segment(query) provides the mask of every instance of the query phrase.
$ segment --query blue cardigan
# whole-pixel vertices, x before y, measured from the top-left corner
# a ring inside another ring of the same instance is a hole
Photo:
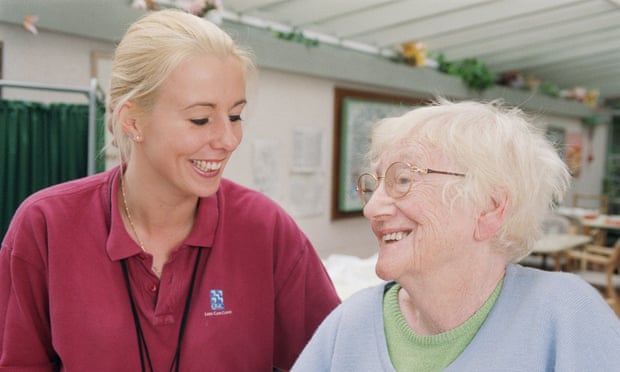
[[[620,371],[620,321],[603,299],[591,286],[573,274],[556,272],[550,272],[509,264],[506,269],[506,274],[502,291],[493,309],[470,344],[445,371],[494,371],[534,372],[532,371]],[[362,290],[350,297],[330,314],[321,325],[293,367],[293,372],[342,371],[395,371],[389,357],[384,332],[382,302],[385,284]]]

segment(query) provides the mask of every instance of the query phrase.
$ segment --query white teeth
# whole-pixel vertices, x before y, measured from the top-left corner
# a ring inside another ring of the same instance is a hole
[[[406,237],[409,234],[406,232],[397,232],[393,233],[387,234],[382,237],[382,239],[384,242],[393,241],[399,241]]]
[[[203,171],[211,171],[220,169],[222,164],[221,162],[211,162],[199,160],[192,160],[192,163],[198,168]]]

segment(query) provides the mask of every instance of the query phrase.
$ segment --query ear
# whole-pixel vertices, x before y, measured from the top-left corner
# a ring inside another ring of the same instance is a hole
[[[510,203],[508,196],[504,193],[499,193],[492,196],[486,206],[479,214],[474,234],[474,239],[481,241],[487,240],[493,237],[504,221],[504,217]]]
[[[120,125],[124,133],[129,137],[133,139],[137,137],[140,138],[141,134],[141,131],[137,124],[137,111],[135,106],[132,102],[128,101],[121,106],[118,112],[118,117]]]

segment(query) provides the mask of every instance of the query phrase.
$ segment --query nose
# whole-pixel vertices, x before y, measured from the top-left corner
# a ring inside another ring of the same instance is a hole
[[[211,139],[212,145],[215,148],[220,148],[230,152],[234,151],[240,143],[242,138],[242,129],[240,123],[233,123],[227,115],[223,115],[217,122],[214,128]]]
[[[368,201],[365,205],[363,209],[363,213],[366,218],[370,220],[376,219],[382,216],[389,215],[393,213],[394,203],[394,199],[388,195],[386,191],[384,182],[380,182],[376,189]]]

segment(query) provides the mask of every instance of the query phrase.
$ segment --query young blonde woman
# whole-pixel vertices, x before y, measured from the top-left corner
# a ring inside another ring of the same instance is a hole
[[[246,82],[255,68],[249,54],[234,43],[226,33],[203,19],[173,9],[149,14],[131,26],[117,48],[112,67],[107,121],[122,155],[122,165],[106,172],[49,188],[29,197],[16,213],[0,250],[0,366],[23,371],[269,371],[289,368],[322,319],[340,302],[311,243],[286,213],[266,197],[222,178],[223,169],[242,138],[242,116],[246,101]]]

